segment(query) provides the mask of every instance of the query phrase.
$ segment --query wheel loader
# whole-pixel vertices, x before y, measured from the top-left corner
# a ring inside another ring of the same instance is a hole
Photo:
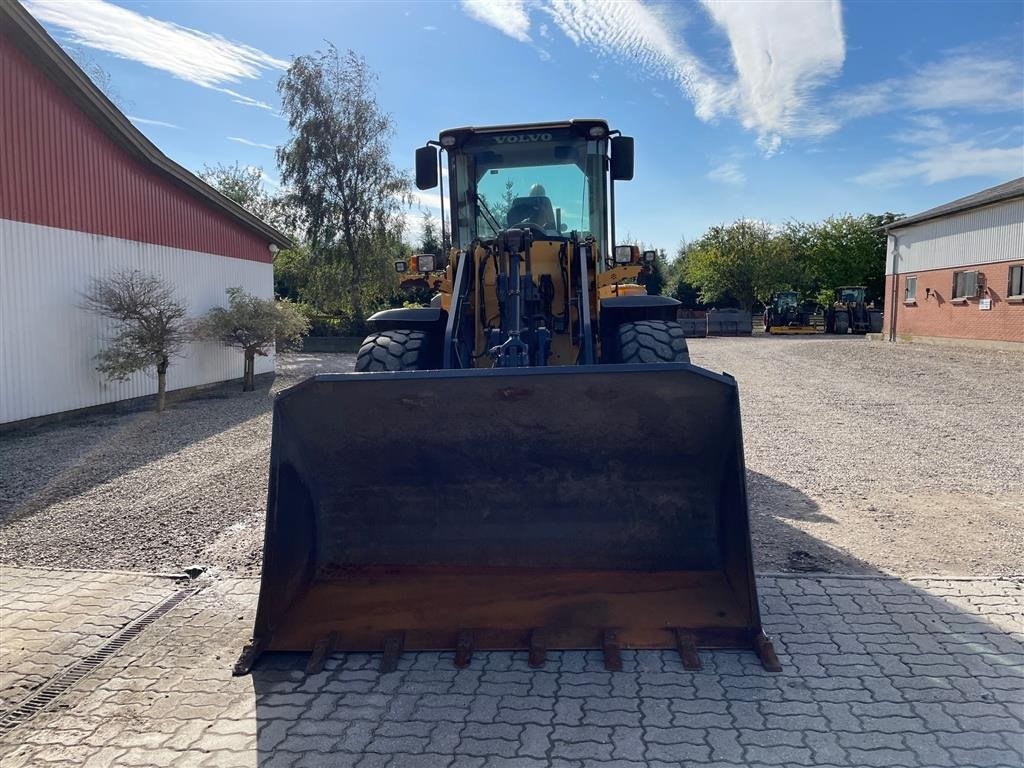
[[[449,129],[415,152],[418,189],[436,189],[447,171],[452,250],[447,254],[424,254],[396,264],[401,279],[437,290],[429,306],[393,309],[374,314],[352,373],[320,374],[279,393],[275,400],[263,571],[253,637],[234,668],[246,674],[264,651],[310,652],[308,671],[319,670],[331,651],[381,652],[381,671],[394,670],[403,651],[449,651],[460,668],[479,650],[523,650],[534,667],[553,649],[600,649],[609,669],[621,669],[621,649],[679,649],[684,667],[699,667],[699,648],[748,648],[774,671],[779,663],[761,625],[752,562],[738,393],[735,379],[691,365],[675,299],[647,294],[637,280],[646,258],[633,246],[614,247],[614,183],[633,177],[633,142],[600,119]]]
[[[827,333],[844,335],[850,333],[859,335],[882,332],[882,312],[866,301],[866,286],[842,286],[836,289],[836,300],[827,313]]]

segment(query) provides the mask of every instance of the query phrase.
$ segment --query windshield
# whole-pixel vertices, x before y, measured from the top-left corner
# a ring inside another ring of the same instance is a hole
[[[500,229],[528,226],[548,238],[566,237],[572,232],[593,236],[603,248],[606,228],[604,179],[605,143],[553,132],[541,133],[542,140],[514,140],[531,134],[477,135],[454,153],[450,167],[455,179],[452,190],[455,205],[458,243],[462,248],[475,238],[492,239]]]

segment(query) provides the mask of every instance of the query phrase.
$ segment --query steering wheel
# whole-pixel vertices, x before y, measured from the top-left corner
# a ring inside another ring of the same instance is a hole
[[[541,238],[548,238],[550,236],[546,230],[538,224],[530,219],[526,218],[513,226],[512,228],[526,228],[531,230],[535,235],[535,236],[539,234]]]

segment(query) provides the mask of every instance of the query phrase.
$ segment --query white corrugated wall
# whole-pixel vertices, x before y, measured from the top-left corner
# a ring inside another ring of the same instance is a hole
[[[101,277],[119,269],[136,269],[159,276],[171,283],[194,317],[214,306],[227,304],[225,289],[236,285],[261,298],[273,297],[273,276],[270,264],[0,219],[0,424],[155,393],[156,374],[138,373],[126,382],[108,382],[95,369],[94,359],[114,325],[80,308],[81,295],[93,277]],[[185,357],[173,360],[167,375],[169,390],[233,379],[242,376],[243,362],[241,351],[206,342],[190,344]],[[256,373],[274,371],[274,357],[256,357]]]
[[[902,274],[928,270],[1024,259],[1024,197],[1002,203],[923,222],[904,228],[890,230],[886,274],[893,274],[893,248],[897,241],[899,249],[896,271]]]

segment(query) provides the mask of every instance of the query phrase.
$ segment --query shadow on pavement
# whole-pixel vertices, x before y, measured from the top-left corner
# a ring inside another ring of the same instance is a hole
[[[881,575],[876,569],[792,526],[786,519],[831,523],[812,500],[792,487],[755,472],[751,484],[755,537],[791,548],[799,574],[768,574],[757,577],[763,620],[779,651],[783,673],[767,674],[751,651],[701,651],[702,670],[686,671],[675,651],[624,651],[622,672],[607,672],[598,651],[550,653],[544,669],[530,669],[525,653],[477,653],[467,669],[455,670],[451,653],[404,654],[395,673],[378,674],[379,654],[334,654],[321,673],[305,676],[306,654],[268,654],[253,673],[259,766],[267,768],[301,754],[303,766],[446,765],[455,757],[470,765],[588,765],[620,759],[622,765],[714,763],[723,765],[786,764],[847,766],[886,765],[1002,766],[1018,764],[1024,751],[1019,739],[1024,688],[1024,644],[1008,630],[1021,604],[975,581],[909,582]]]

